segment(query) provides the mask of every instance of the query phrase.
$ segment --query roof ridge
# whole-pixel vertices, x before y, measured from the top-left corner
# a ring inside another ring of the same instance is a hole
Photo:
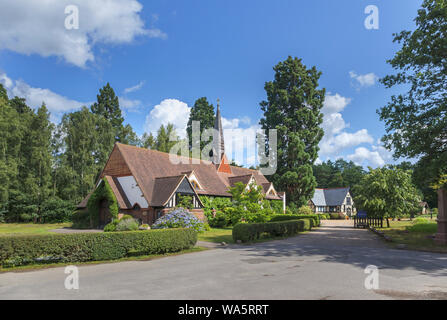
[[[235,175],[227,178],[230,178],[228,179],[233,178],[242,177],[249,176],[253,176],[252,172],[251,174],[237,175],[238,176]]]
[[[185,174],[179,174],[181,175],[166,176],[158,177],[153,178],[155,179],[160,179],[173,178],[184,177],[187,175]]]
[[[121,144],[123,143],[116,142],[117,145],[120,145],[125,147],[129,147],[143,151],[152,152],[161,154],[165,156],[170,156],[172,155],[177,157],[186,159],[190,160],[194,159],[203,162],[208,165],[213,164],[212,161],[208,160],[190,157],[188,157],[181,155],[173,154],[157,150],[153,149],[144,148],[136,146],[125,144]]]

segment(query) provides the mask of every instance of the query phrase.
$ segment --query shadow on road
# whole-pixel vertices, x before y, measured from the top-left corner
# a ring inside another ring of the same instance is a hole
[[[447,276],[447,255],[427,252],[390,249],[372,232],[362,229],[355,229],[349,226],[329,225],[317,229],[309,233],[286,239],[262,243],[235,246],[231,246],[231,249],[244,251],[244,255],[259,258],[291,257],[295,258],[304,257],[312,257],[322,262],[332,262],[349,264],[364,268],[368,265],[375,265],[381,269],[414,270],[436,276]]]

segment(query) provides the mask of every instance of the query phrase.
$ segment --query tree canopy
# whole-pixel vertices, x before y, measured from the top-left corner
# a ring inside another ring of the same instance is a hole
[[[268,98],[260,104],[264,115],[260,122],[262,129],[276,129],[278,138],[276,154],[277,160],[277,172],[270,178],[278,189],[286,191],[288,200],[299,206],[304,205],[312,197],[316,185],[316,181],[312,171],[312,166],[317,158],[319,149],[318,145],[324,133],[321,127],[323,116],[321,112],[325,98],[325,89],[318,89],[318,83],[321,73],[314,67],[308,68],[303,64],[301,59],[289,57],[284,61],[279,63],[273,68],[275,72],[274,80],[265,83],[265,89]],[[267,139],[266,152],[272,152],[270,143]]]
[[[200,121],[200,137],[204,130],[215,127],[214,126],[215,117],[214,106],[209,103],[206,97],[203,97],[196,100],[191,110],[187,125],[187,129],[188,141],[189,149],[192,149],[193,145],[197,145],[200,143],[200,150],[204,149],[204,146],[210,143],[211,138],[207,141],[192,141],[192,121]]]
[[[357,165],[351,161],[348,162],[342,159],[339,159],[334,162],[329,160],[320,164],[315,164],[313,167],[313,172],[316,179],[318,188],[327,188],[348,187],[352,187],[360,182],[362,178],[366,173],[363,167]]]
[[[387,148],[394,151],[394,157],[403,157],[418,158],[425,167],[426,184],[431,184],[447,171],[447,37],[447,2],[443,0],[424,0],[416,18],[416,29],[412,31],[403,31],[394,35],[394,42],[401,44],[401,48],[392,59],[387,62],[398,72],[385,77],[380,81],[388,88],[402,86],[409,89],[403,94],[393,95],[390,102],[378,111],[380,117],[385,123],[387,134],[382,138]]]
[[[361,181],[356,187],[353,193],[357,209],[367,210],[369,216],[374,216],[388,218],[398,217],[404,214],[415,214],[419,209],[419,203],[421,200],[421,195],[412,183],[411,172],[395,168],[386,167],[375,169],[369,168],[369,173],[364,176]]]

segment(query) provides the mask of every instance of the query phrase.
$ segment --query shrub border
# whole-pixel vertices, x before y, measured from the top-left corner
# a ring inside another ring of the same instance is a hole
[[[176,252],[193,247],[197,241],[197,232],[191,229],[165,229],[163,230],[137,231],[101,233],[88,233],[66,234],[43,235],[0,237],[0,264],[5,267],[11,267],[30,264],[36,264],[60,262],[69,263],[111,260],[132,256],[140,255],[159,254]]]
[[[253,241],[259,239],[263,233],[268,233],[271,237],[288,236],[292,236],[304,231],[310,231],[312,223],[310,219],[301,219],[299,220],[293,220],[277,222],[259,223],[240,223],[235,226],[232,231],[232,236],[234,241],[248,242]]]

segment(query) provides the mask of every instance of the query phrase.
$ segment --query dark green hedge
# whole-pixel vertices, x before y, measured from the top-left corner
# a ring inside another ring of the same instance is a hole
[[[269,222],[287,221],[291,220],[310,219],[311,219],[312,223],[312,227],[316,227],[320,226],[320,217],[317,215],[296,215],[284,214],[280,215],[273,215]]]
[[[311,230],[311,219],[301,219],[299,220],[295,220],[279,222],[259,223],[243,223],[237,224],[232,231],[233,241],[241,240],[243,242],[247,242],[255,240],[260,238],[262,234],[267,233],[270,237],[287,236],[291,236],[303,231],[307,231]]]
[[[197,241],[197,233],[191,229],[165,229],[161,230],[126,232],[62,234],[4,237],[0,237],[0,264],[5,267],[44,262],[77,262],[110,260],[122,258],[128,256],[169,253],[176,252],[193,247]]]

